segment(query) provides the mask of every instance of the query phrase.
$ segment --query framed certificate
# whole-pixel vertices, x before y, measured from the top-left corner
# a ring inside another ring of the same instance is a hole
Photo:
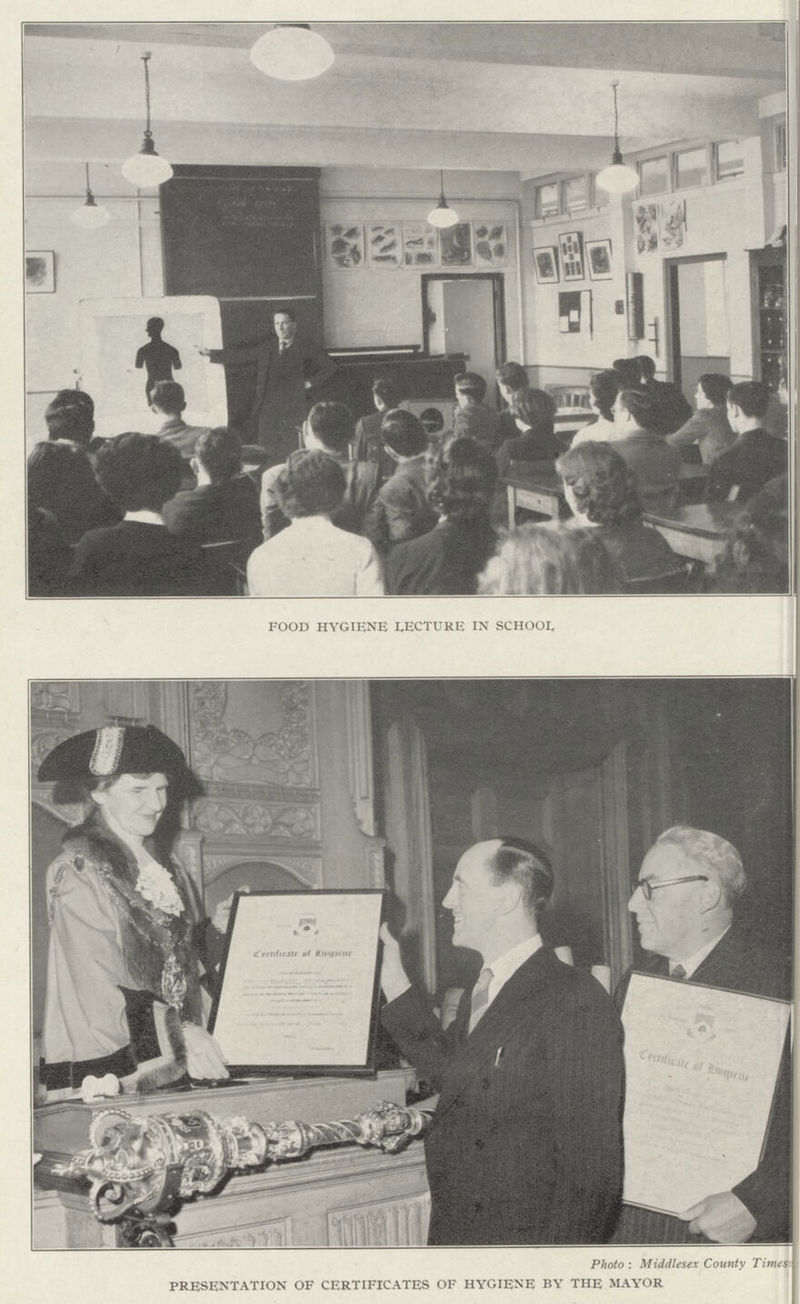
[[[379,993],[378,953],[383,891],[375,889],[237,894],[231,911],[218,991],[208,1026],[220,1044],[233,1075],[370,1074],[375,1071],[373,1051]]]
[[[625,1030],[626,1095],[624,1122],[625,1162],[624,1202],[678,1215],[713,1192],[729,1191],[758,1166],[767,1130],[790,1016],[788,1002],[649,975],[633,973],[621,1016]]]

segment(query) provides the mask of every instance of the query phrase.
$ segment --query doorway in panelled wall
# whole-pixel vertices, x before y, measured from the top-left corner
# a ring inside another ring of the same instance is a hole
[[[469,275],[447,274],[423,274],[421,279],[423,332],[423,349],[429,355],[464,353],[467,357],[467,369],[481,375],[487,383],[487,402],[492,403],[495,392],[494,372],[500,362],[505,361],[506,336],[504,278],[503,273],[475,273]]]

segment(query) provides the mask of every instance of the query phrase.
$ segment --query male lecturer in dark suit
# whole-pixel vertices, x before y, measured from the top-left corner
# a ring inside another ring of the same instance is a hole
[[[257,362],[255,394],[251,416],[257,431],[257,442],[268,452],[268,465],[285,462],[290,453],[300,447],[300,432],[308,412],[308,393],[332,377],[337,367],[321,348],[298,334],[296,316],[291,308],[281,307],[273,312],[273,335],[222,349],[199,349],[200,354],[217,363]]]
[[[603,1243],[614,1225],[621,1181],[621,1109],[622,1075],[621,1027],[612,1003],[594,977],[563,964],[541,941],[537,921],[553,890],[553,873],[544,855],[530,842],[506,837],[476,843],[460,858],[443,905],[453,913],[453,944],[479,951],[484,966],[474,989],[464,993],[454,1022],[443,1032],[423,995],[411,986],[401,963],[399,947],[384,924],[382,985],[387,1001],[382,1020],[404,1055],[440,1093],[434,1121],[425,1143],[431,1202],[429,1245],[473,1245]]]
[[[767,951],[745,935],[734,920],[734,907],[747,885],[740,854],[729,841],[713,833],[686,826],[676,826],[662,833],[645,857],[628,908],[635,915],[642,947],[648,954],[637,970],[692,983],[773,998],[789,997],[788,965],[776,951]],[[787,1242],[791,1239],[790,1140],[791,1071],[787,1038],[770,1124],[759,1166],[730,1191],[713,1192],[677,1217],[625,1205],[613,1241],[624,1244],[658,1244],[685,1243],[692,1240],[731,1244],[749,1241]],[[623,978],[616,994],[621,1009],[630,982],[630,970]]]

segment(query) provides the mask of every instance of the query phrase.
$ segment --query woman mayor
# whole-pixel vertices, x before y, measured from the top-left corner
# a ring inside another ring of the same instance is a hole
[[[186,789],[189,772],[182,751],[154,726],[108,726],[69,738],[50,753],[39,769],[39,780],[59,783],[62,790],[81,788],[89,809],[85,822],[69,830],[47,876],[50,937],[40,1078],[51,1100],[74,1094],[87,1076],[115,1075],[124,1091],[149,1091],[184,1078],[217,1079],[228,1077],[220,1049],[202,1026],[201,962],[210,921],[201,919],[191,884],[175,861],[160,852],[155,834],[167,806],[169,789]]]

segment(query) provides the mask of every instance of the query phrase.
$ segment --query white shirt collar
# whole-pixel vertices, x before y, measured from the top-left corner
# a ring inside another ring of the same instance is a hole
[[[669,960],[669,972],[671,976],[677,964],[681,964],[685,972],[686,979],[690,978],[699,967],[702,962],[716,946],[724,935],[729,931],[730,924],[724,930],[692,955],[684,960]]]
[[[157,525],[166,527],[163,518],[160,513],[147,509],[140,509],[142,510],[127,511],[124,516],[124,520]]]
[[[522,964],[543,946],[541,935],[537,933],[527,938],[494,960],[488,965],[482,966],[491,968],[493,974],[489,987],[489,1001],[494,1000],[500,990]]]

